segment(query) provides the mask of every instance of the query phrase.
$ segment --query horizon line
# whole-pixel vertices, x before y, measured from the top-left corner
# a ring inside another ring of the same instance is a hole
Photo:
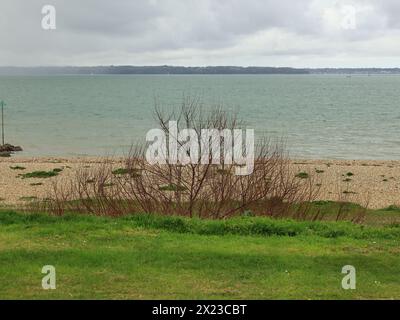
[[[280,66],[273,66],[251,65],[247,66],[235,65],[218,65],[196,66],[172,65],[159,65],[155,64],[151,65],[141,65],[119,64],[114,65],[114,64],[109,65],[103,64],[105,65],[40,65],[36,66],[32,65],[29,66],[13,65],[8,66],[4,65],[0,65],[0,68],[84,68],[119,67],[148,68],[154,67],[161,68],[201,68],[264,68],[283,69],[281,68],[290,69],[310,70],[327,69],[400,69],[400,66],[381,67],[373,66],[375,67],[367,66],[359,67],[355,66],[349,67],[302,67]]]

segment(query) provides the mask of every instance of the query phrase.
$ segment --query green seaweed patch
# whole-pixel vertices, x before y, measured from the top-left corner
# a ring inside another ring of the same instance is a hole
[[[223,175],[231,175],[231,171],[227,169],[218,169],[217,172],[218,174]]]
[[[183,191],[187,190],[187,188],[183,186],[174,184],[170,184],[168,185],[160,186],[159,189],[161,191],[175,191],[173,192],[179,191]]]
[[[356,192],[350,191],[343,191],[343,194],[358,194]]]
[[[130,173],[129,169],[125,168],[119,168],[114,170],[113,169],[112,174],[117,175],[125,175]]]
[[[345,174],[347,175],[346,176],[350,177],[355,175],[353,174],[355,173],[349,172]]]
[[[24,174],[20,174],[19,177],[23,178],[21,179],[34,178],[47,178],[54,177],[60,174],[59,173],[59,172],[52,170],[54,171],[35,171],[28,173]]]
[[[30,186],[41,186],[44,184],[41,182],[37,182],[39,183],[31,183]]]
[[[336,203],[334,201],[326,200],[318,200],[311,202],[311,203],[317,206],[324,206],[334,204]]]
[[[24,170],[27,168],[20,166],[16,165],[18,166],[10,166],[10,169],[13,170]]]
[[[115,183],[105,183],[104,182],[103,187],[111,187],[115,186]]]
[[[317,174],[321,174],[325,172],[324,170],[316,169],[315,170],[315,171]]]
[[[114,175],[129,175],[133,177],[137,177],[140,176],[140,171],[138,169],[128,168],[119,168],[112,171],[113,176]]]
[[[11,157],[11,152],[3,151],[5,152],[0,152],[0,157],[6,158]]]
[[[301,172],[297,174],[296,175],[295,177],[302,179],[307,179],[309,178],[309,174],[305,172]]]

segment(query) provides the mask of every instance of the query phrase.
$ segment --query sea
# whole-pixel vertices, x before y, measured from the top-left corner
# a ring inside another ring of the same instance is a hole
[[[127,154],[131,145],[145,140],[146,132],[158,127],[154,117],[155,104],[166,110],[179,109],[185,97],[202,100],[202,108],[207,109],[220,105],[228,112],[237,113],[239,118],[243,120],[246,128],[254,129],[257,138],[267,136],[273,139],[284,139],[290,155],[295,158],[314,159],[400,159],[400,76],[396,75],[194,75],[59,75],[55,76],[0,76],[0,98],[4,103],[5,142],[22,146],[24,150],[19,156],[107,156]]]

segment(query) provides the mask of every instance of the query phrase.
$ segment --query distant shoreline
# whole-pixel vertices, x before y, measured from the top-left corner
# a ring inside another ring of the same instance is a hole
[[[247,67],[225,66],[193,67],[167,66],[93,66],[89,67],[81,66],[68,66],[58,67],[60,66],[48,67],[44,66],[40,67],[22,67],[14,66],[6,67],[0,67],[0,75],[297,75],[320,74],[357,75],[383,75],[400,74],[400,68],[302,68],[280,67]]]

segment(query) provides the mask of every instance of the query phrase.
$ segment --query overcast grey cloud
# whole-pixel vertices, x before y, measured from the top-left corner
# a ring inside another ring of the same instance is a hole
[[[2,0],[0,4],[0,65],[34,66],[39,65],[156,65],[162,64],[195,66],[216,65],[319,67],[399,67],[400,43],[400,1],[396,0],[318,0],[167,0]],[[55,6],[57,13],[57,29],[49,31],[41,29],[41,8],[47,4]],[[355,9],[355,28],[346,28],[346,20],[349,7]]]

